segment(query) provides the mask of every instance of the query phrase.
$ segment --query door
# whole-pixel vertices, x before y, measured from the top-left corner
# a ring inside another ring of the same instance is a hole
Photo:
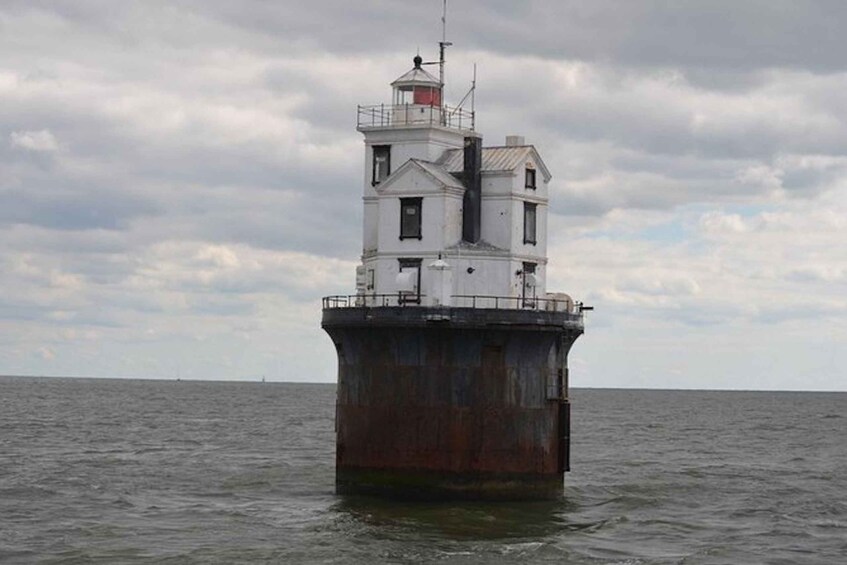
[[[422,259],[418,258],[401,258],[399,261],[399,271],[401,276],[397,279],[403,281],[400,287],[398,299],[399,304],[421,304],[421,293],[420,289],[421,277],[421,267]]]
[[[525,308],[534,308],[536,304],[535,302],[536,294],[536,263],[524,262],[522,272],[522,306]]]

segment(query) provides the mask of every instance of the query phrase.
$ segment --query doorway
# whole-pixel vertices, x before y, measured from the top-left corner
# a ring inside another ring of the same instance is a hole
[[[402,258],[397,261],[399,261],[399,272],[408,276],[409,285],[405,288],[400,288],[398,300],[399,304],[421,304],[421,269],[422,259],[418,258]]]
[[[537,264],[530,262],[523,262],[521,282],[522,290],[522,306],[525,308],[536,308],[536,268]]]

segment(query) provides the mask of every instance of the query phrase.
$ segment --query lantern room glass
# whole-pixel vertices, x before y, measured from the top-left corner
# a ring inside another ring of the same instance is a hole
[[[394,90],[394,105],[404,105],[408,104],[441,107],[441,89],[435,86],[413,85],[398,86]]]

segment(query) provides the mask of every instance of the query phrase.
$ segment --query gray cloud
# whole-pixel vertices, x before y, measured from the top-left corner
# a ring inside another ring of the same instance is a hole
[[[148,215],[156,212],[156,208],[148,202],[121,193],[118,186],[114,191],[65,194],[59,194],[41,191],[34,194],[23,191],[11,191],[0,194],[0,223],[25,223],[61,230],[96,229],[124,229],[131,218]]]
[[[622,3],[613,0],[544,2],[527,2],[452,3],[449,18],[451,37],[469,48],[510,55],[532,54],[554,59],[563,58],[616,62],[635,67],[693,67],[716,71],[778,67],[811,69],[820,73],[845,69],[842,53],[847,45],[837,23],[847,19],[847,7],[837,0],[825,1],[753,0],[740,3],[727,0],[704,2],[666,2],[655,0]],[[216,20],[250,32],[261,32],[268,37],[292,37],[291,43],[338,53],[377,53],[409,50],[409,42],[429,46],[440,32],[440,3],[373,2],[365,5],[339,1],[316,2],[306,6],[273,6],[257,1],[234,4],[206,2],[182,3]],[[344,24],[332,26],[332,33],[321,33],[333,20]]]
[[[417,47],[427,59],[436,56],[441,3],[317,1],[310,4],[220,1],[5,0],[0,11],[0,284],[5,291],[0,310],[0,372],[136,374],[173,370],[173,359],[189,350],[200,374],[294,373],[331,379],[333,353],[318,330],[318,295],[350,291],[360,247],[362,144],[355,127],[355,105],[389,102],[389,82],[406,70]],[[847,5],[839,1],[552,1],[510,2],[450,2],[448,90],[454,99],[465,93],[472,63],[479,62],[478,122],[488,144],[516,132],[537,145],[553,172],[552,239],[567,248],[550,259],[563,264],[562,284],[599,305],[597,326],[637,343],[633,329],[642,318],[671,344],[681,326],[697,337],[724,326],[744,344],[750,337],[749,325],[794,324],[840,316],[842,227],[823,212],[843,210],[847,161],[845,37],[837,25],[847,20]],[[651,228],[686,224],[671,234],[685,242],[644,243]],[[813,313],[778,301],[801,292],[821,297]],[[833,231],[810,237],[820,223]],[[591,359],[602,372],[603,353]]]

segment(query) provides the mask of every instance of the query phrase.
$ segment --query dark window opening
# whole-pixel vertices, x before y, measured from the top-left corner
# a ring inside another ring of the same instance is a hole
[[[536,189],[536,170],[531,168],[526,168],[525,173],[525,188],[530,189]]]
[[[422,198],[401,198],[400,223],[400,239],[422,239],[422,222],[421,218],[422,208]]]
[[[368,269],[367,271],[366,286],[366,290],[374,290],[375,286],[375,269]]]
[[[537,204],[524,203],[524,236],[523,238],[524,244],[530,244],[535,245],[537,242],[537,229],[536,214]]]
[[[373,148],[373,157],[372,184],[376,185],[386,179],[390,174],[390,145],[375,145]]]

